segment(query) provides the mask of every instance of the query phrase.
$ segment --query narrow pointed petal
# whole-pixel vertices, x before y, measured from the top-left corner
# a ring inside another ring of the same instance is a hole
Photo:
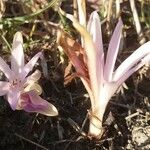
[[[94,43],[96,56],[95,60],[96,62],[96,70],[97,68],[96,74],[97,80],[99,87],[98,87],[100,91],[100,89],[103,83],[102,80],[103,82],[103,73],[104,61],[104,57],[103,44],[102,37],[101,24],[99,16],[97,12],[98,11],[93,11],[95,12],[91,13],[89,21],[87,27],[87,29],[92,37]]]
[[[27,76],[30,71],[32,71],[33,68],[38,60],[42,54],[40,51],[39,53],[38,53],[25,65],[22,70],[21,75],[22,80],[23,79]]]
[[[94,94],[94,98],[97,99],[98,95],[98,90],[99,92],[98,87],[99,89],[98,83],[99,85],[97,78],[98,80],[97,73],[97,67],[98,67],[100,66],[97,66],[97,52],[96,52],[94,44],[92,38],[87,30],[83,26],[78,23],[78,22],[72,15],[68,14],[65,16],[73,22],[73,26],[79,31],[84,40],[84,47],[86,52],[87,58],[88,71],[89,73],[91,83],[91,87]],[[94,67],[95,65],[96,67]]]
[[[9,82],[0,81],[0,96],[2,96],[8,93],[10,85]]]
[[[9,67],[1,57],[0,58],[0,69],[5,75],[9,80],[12,80],[14,76],[14,75],[10,68]]]
[[[26,81],[24,85],[25,87],[29,84],[33,84],[33,83],[38,81],[39,80],[41,76],[41,72],[39,70],[35,70],[35,72],[33,72],[30,76],[26,77]]]
[[[135,51],[125,60],[123,61],[121,65],[117,68],[115,72],[114,71],[113,81],[116,81],[123,76],[126,72],[132,68],[143,58],[147,55],[150,54],[150,41],[141,46]]]
[[[104,52],[103,51],[103,44],[102,37],[101,24],[99,16],[97,12],[98,11],[93,11],[95,12],[91,13],[87,27],[87,29],[92,37],[93,41],[95,45],[95,50],[96,48],[98,55],[98,59],[99,57],[101,58]]]
[[[20,93],[19,89],[11,88],[8,93],[7,95],[7,99],[12,109],[15,110],[17,106],[20,95]]]
[[[23,44],[23,40],[21,32],[17,32],[14,36],[12,48],[11,57],[11,67],[12,71],[16,73],[16,75],[20,73],[24,65],[24,59]]]
[[[122,23],[121,19],[120,19],[115,29],[110,42],[108,49],[106,60],[104,75],[106,81],[111,81],[112,79],[112,75],[113,73],[116,60],[119,49],[119,46],[121,37],[122,27]]]
[[[150,63],[150,54],[146,55],[145,57],[141,59],[139,63],[129,70],[124,74],[123,74],[117,82],[120,86],[124,81],[125,83],[126,78],[127,79],[135,72],[143,66],[148,63]]]
[[[31,91],[29,92],[23,93],[21,96],[20,102],[19,103],[19,107],[23,109],[28,112],[35,112],[40,113],[47,116],[54,116],[58,115],[58,112],[55,106],[43,99],[39,96],[35,93],[37,92]]]

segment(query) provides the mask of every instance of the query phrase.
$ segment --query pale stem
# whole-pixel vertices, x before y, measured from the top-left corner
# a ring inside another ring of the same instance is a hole
[[[120,14],[120,0],[116,0],[116,18],[119,18]]]
[[[73,15],[76,19],[78,15],[77,10],[77,0],[73,0]]]
[[[133,14],[134,24],[135,22],[136,31],[139,37],[142,37],[142,40],[141,38],[140,43],[141,45],[145,43],[146,40],[143,36],[143,33],[141,29],[141,25],[139,19],[137,11],[135,4],[135,0],[129,0],[131,8]]]
[[[79,23],[83,26],[86,27],[86,7],[85,0],[77,0],[78,10]],[[84,41],[82,36],[81,35],[81,39],[82,47],[84,45]]]

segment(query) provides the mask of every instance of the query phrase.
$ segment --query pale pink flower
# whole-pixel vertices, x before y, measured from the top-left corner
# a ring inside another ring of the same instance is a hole
[[[73,26],[79,31],[83,40],[82,44],[85,50],[85,64],[87,65],[87,69],[89,74],[89,82],[87,82],[87,79],[81,76],[82,81],[89,94],[91,101],[91,112],[90,123],[89,134],[90,134],[96,137],[100,136],[102,130],[102,126],[103,116],[107,105],[109,101],[114,94],[126,79],[145,64],[150,61],[150,41],[144,44],[132,53],[127,59],[123,61],[117,69],[115,69],[115,65],[119,48],[120,41],[121,37],[122,27],[122,23],[121,18],[119,21],[115,29],[109,44],[107,53],[105,61],[104,59],[104,55],[102,37],[101,29],[101,25],[99,17],[96,11],[91,14],[87,27],[87,29],[80,24],[73,16],[69,14],[65,14],[67,18],[68,18],[73,22]],[[77,62],[72,64],[79,64],[79,60],[76,59]],[[75,67],[77,71],[77,66],[75,66]]]
[[[40,86],[37,82],[39,79],[41,75],[40,71],[37,70],[29,76],[27,76],[34,66],[40,57],[41,56],[41,52],[37,53],[27,64],[24,64],[23,40],[21,32],[17,32],[14,37],[13,42],[11,54],[11,70],[9,67],[1,57],[0,58],[0,69],[5,75],[8,80],[9,81],[0,81],[0,96],[7,95],[7,99],[10,105],[13,110],[19,110],[23,109],[28,112],[35,112],[43,114],[49,116],[54,116],[58,114],[57,108],[39,96],[42,92],[42,90]]]

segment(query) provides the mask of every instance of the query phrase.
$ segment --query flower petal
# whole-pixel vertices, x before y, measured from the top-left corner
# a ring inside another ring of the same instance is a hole
[[[28,112],[35,112],[40,113],[47,116],[54,116],[58,115],[58,112],[55,106],[43,99],[39,96],[37,95],[35,91],[28,91],[30,92],[23,93],[21,96],[21,98],[19,104],[21,108]]]
[[[111,81],[112,79],[112,75],[113,73],[116,60],[119,48],[120,41],[121,37],[122,26],[122,22],[121,19],[120,19],[115,29],[110,42],[108,49],[106,61],[104,72],[104,76],[106,81]]]
[[[91,35],[93,40],[96,52],[95,51],[96,59],[95,57],[96,65],[96,73],[97,75],[96,76],[99,90],[99,92],[101,88],[103,83],[103,75],[104,59],[103,43],[102,39],[101,24],[99,16],[97,12],[98,11],[93,11],[95,12],[91,13],[89,21],[87,27],[87,29]]]
[[[37,94],[40,95],[42,94],[42,90],[41,86],[37,83],[32,83],[28,84],[28,86],[24,88],[24,91],[27,92],[32,90],[36,91]]]
[[[36,54],[24,67],[21,73],[21,78],[23,79],[27,76],[30,71],[32,71],[33,68],[36,63],[40,57],[42,53],[40,52]]]
[[[66,17],[72,21],[73,22],[73,26],[79,31],[84,40],[84,47],[86,52],[87,58],[88,71],[89,73],[91,84],[92,91],[94,94],[94,98],[97,99],[98,97],[99,85],[98,85],[99,83],[97,79],[98,79],[97,74],[97,69],[99,68],[96,68],[101,66],[97,66],[97,52],[94,45],[92,38],[87,30],[83,26],[79,24],[77,20],[71,15],[70,14],[66,14]]]
[[[13,72],[15,72],[16,75],[18,75],[21,71],[24,66],[24,59],[23,44],[23,40],[21,32],[17,32],[14,36],[12,48],[11,57],[11,68]]]
[[[104,54],[103,49],[103,43],[102,38],[101,25],[99,16],[97,12],[98,11],[93,11],[95,12],[91,13],[89,21],[87,27],[87,29],[91,35],[94,43],[95,45],[95,49],[96,47],[97,52],[100,57],[97,58],[100,58],[104,55],[103,52]]]
[[[12,109],[15,110],[17,106],[20,95],[20,90],[15,88],[11,88],[8,93],[7,95],[7,99]]]
[[[13,75],[14,75],[10,68],[9,67],[1,57],[0,58],[0,69],[10,81],[11,80],[13,79]]]
[[[0,81],[0,96],[4,96],[3,95],[7,94],[7,93],[9,90],[10,85],[9,82],[6,82]]]
[[[122,75],[118,81],[117,81],[120,86],[127,78],[128,78],[135,72],[139,69],[146,64],[150,62],[150,54],[147,55],[143,58],[141,60],[138,64],[129,70],[124,74]]]
[[[26,85],[31,84],[38,81],[39,80],[41,76],[41,72],[39,70],[35,70],[35,72],[34,72],[29,76],[26,78],[26,81],[24,86],[28,86]]]
[[[143,58],[147,55],[150,54],[150,41],[146,43],[141,46],[135,51],[125,60],[123,61],[121,65],[117,68],[115,72],[114,71],[113,81],[117,81],[119,79],[127,72],[132,68]]]

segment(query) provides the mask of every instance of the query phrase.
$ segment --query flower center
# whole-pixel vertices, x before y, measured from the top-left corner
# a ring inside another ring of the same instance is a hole
[[[10,86],[13,87],[13,88],[19,86],[17,87],[21,86],[22,81],[17,79],[14,79],[11,84]]]

